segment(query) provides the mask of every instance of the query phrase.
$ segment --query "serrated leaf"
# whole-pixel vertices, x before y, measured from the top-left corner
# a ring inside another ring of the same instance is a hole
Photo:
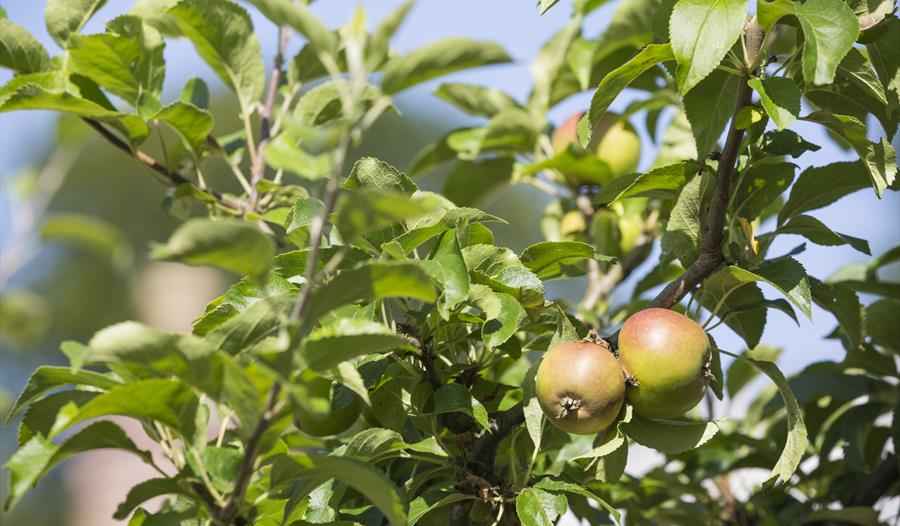
[[[704,281],[704,294],[700,295],[701,304],[708,310],[713,311],[726,293],[728,296],[719,308],[718,317],[737,334],[742,337],[750,348],[757,347],[761,338],[766,324],[767,314],[767,303],[760,288],[754,283],[747,283],[740,280],[733,275],[729,268],[723,268]]]
[[[33,73],[48,69],[51,60],[45,48],[24,28],[6,18],[0,18],[0,67],[6,67],[18,73]]]
[[[746,0],[679,0],[674,6],[670,21],[670,37],[673,54],[677,63],[676,78],[680,94],[684,95],[705,78],[718,66],[727,53],[742,34],[747,13]]]
[[[402,262],[398,263],[374,262],[338,273],[332,280],[314,290],[310,297],[309,306],[301,329],[310,330],[320,317],[341,306],[362,300],[373,301],[388,297],[404,297],[418,299],[427,302],[434,302],[436,298],[436,290],[428,274],[418,264]]]
[[[653,420],[634,415],[630,423],[621,424],[622,431],[630,438],[643,445],[667,454],[675,454],[694,449],[701,446],[717,434],[719,427],[716,422],[692,422],[668,420]]]
[[[519,103],[508,94],[500,90],[478,85],[452,82],[450,83],[442,83],[434,93],[434,95],[470,115],[491,118],[499,112],[506,109],[520,107]]]
[[[816,218],[805,215],[798,215],[793,217],[775,231],[778,234],[793,234],[800,235],[819,245],[829,246],[848,245],[855,249],[871,257],[871,253],[868,242],[864,239],[849,236],[835,232],[828,227]]]
[[[248,14],[243,8],[229,1],[207,0],[183,0],[167,12],[177,25],[182,33],[194,44],[199,54],[231,90],[237,94],[243,112],[248,113],[252,111],[253,103],[262,95],[265,79],[264,71],[259,42],[253,30],[252,23]]]
[[[682,162],[656,168],[644,173],[637,173],[621,176],[612,180],[599,191],[594,198],[594,203],[598,205],[609,204],[625,198],[639,196],[666,196],[682,188],[688,180],[696,171],[697,166],[693,163]]]
[[[748,85],[759,94],[762,105],[775,124],[778,130],[782,130],[792,124],[799,115],[801,93],[799,87],[790,79],[783,77],[771,77],[764,79],[754,78],[747,81]]]
[[[900,327],[896,321],[900,315],[900,302],[887,299],[881,299],[866,307],[864,323],[866,332],[874,344],[890,349],[896,352],[900,351]]]
[[[778,217],[779,224],[783,224],[788,219],[799,214],[826,206],[845,196],[870,185],[865,168],[861,162],[842,162],[830,164],[822,167],[810,167],[803,171],[797,179],[785,204],[779,212]]]
[[[136,508],[150,499],[164,495],[191,495],[175,479],[167,478],[154,478],[139,483],[130,489],[124,501],[119,504],[113,516],[117,520],[126,520]]]
[[[406,195],[398,192],[368,189],[344,192],[337,208],[335,224],[345,243],[352,243],[367,235],[407,221],[429,215],[435,211],[430,201]]]
[[[107,0],[48,0],[45,8],[44,15],[48,32],[55,42],[65,50],[72,36],[77,34],[97,10],[105,4]]]
[[[407,339],[395,333],[381,323],[359,319],[343,318],[324,326],[312,332],[304,341],[299,358],[305,366],[318,371],[324,371],[336,366],[340,363],[367,354],[381,353],[394,350],[413,350],[412,346]]]
[[[433,393],[434,408],[433,413],[438,414],[450,412],[461,412],[471,416],[484,430],[490,430],[487,411],[480,401],[475,398],[464,385],[456,383],[451,383],[443,386]]]
[[[683,96],[684,111],[687,118],[697,146],[698,157],[703,157],[717,148],[719,139],[731,118],[738,85],[741,80],[736,76],[722,70],[715,70],[694,87],[690,92]]]
[[[816,304],[834,315],[847,339],[850,349],[858,349],[862,341],[863,333],[862,306],[858,297],[854,291],[839,283],[828,284],[811,277],[810,281],[812,297]]]
[[[552,495],[542,490],[526,487],[520,492],[516,498],[516,509],[517,515],[523,526],[553,526],[559,515],[555,508]]]
[[[280,454],[268,460],[272,467],[271,482],[274,488],[302,477],[313,478],[317,481],[324,482],[329,479],[333,478],[355,489],[379,509],[392,526],[405,526],[407,522],[407,506],[399,490],[393,482],[375,467],[354,459],[331,456],[304,454]]]
[[[673,208],[661,243],[664,250],[675,254],[685,267],[693,263],[699,251],[700,237],[700,218],[703,189],[703,175],[699,174],[685,184],[680,192]]]
[[[486,346],[490,349],[497,347],[507,341],[517,330],[520,322],[526,314],[523,308],[511,295],[492,291],[488,286],[473,284],[469,290],[469,300],[476,304],[484,313],[485,321],[481,328],[482,338]]]
[[[727,372],[725,385],[730,398],[733,398],[746,386],[759,375],[759,370],[751,365],[749,361],[735,360],[732,363]],[[782,351],[780,348],[760,346],[750,350],[744,351],[743,355],[758,360],[776,363]]]
[[[520,262],[515,254],[510,250],[482,244],[469,246],[462,250],[468,268],[475,282],[487,285],[496,291],[510,294],[525,307],[535,307],[543,304],[544,286],[540,279]]]
[[[783,258],[773,261],[767,262],[761,266],[751,271],[734,266],[729,266],[728,271],[741,282],[763,281],[776,288],[790,301],[800,309],[811,320],[811,295],[807,275],[802,265],[792,258]]]
[[[448,173],[442,194],[457,206],[471,206],[486,199],[494,192],[507,187],[513,175],[514,159],[506,157],[498,157],[472,161],[458,161]]]
[[[511,60],[505,51],[497,44],[461,38],[447,38],[420,48],[407,55],[391,59],[385,66],[382,81],[382,89],[387,93],[392,94],[420,83],[458,70],[507,62]]]
[[[386,191],[393,191],[410,195],[418,190],[417,184],[405,174],[391,165],[374,157],[363,157],[355,163],[344,185],[345,188],[371,188]]]
[[[332,55],[336,54],[338,41],[335,34],[330,31],[309,9],[306,4],[293,2],[289,0],[250,0],[259,9],[262,14],[280,26],[289,25],[307,38],[316,52]]]
[[[876,143],[868,141],[866,131],[866,126],[856,118],[851,116],[831,114],[823,111],[816,111],[802,119],[823,125],[834,133],[845,139],[857,153],[866,169],[877,196],[881,197],[885,189],[894,183],[897,173],[897,164],[895,151],[886,138],[881,138],[880,142]]]
[[[161,108],[147,117],[148,120],[157,120],[165,123],[172,127],[188,144],[194,152],[200,154],[206,149],[207,139],[214,125],[213,115],[209,111],[197,107],[192,104],[180,101],[176,101]]]
[[[608,512],[613,519],[615,525],[621,524],[621,514],[606,501],[587,489],[580,485],[560,480],[556,480],[549,478],[543,478],[532,487],[553,492],[566,492],[582,496],[596,502]]]
[[[777,156],[785,156],[789,155],[793,158],[797,158],[807,151],[817,151],[821,149],[818,145],[808,142],[795,132],[790,130],[772,130],[765,133],[762,139],[761,146],[766,153]]]
[[[747,362],[769,376],[776,386],[786,407],[788,431],[785,446],[769,477],[763,485],[770,487],[776,484],[788,484],[790,480],[801,461],[807,445],[807,432],[799,405],[785,377],[774,363],[736,355],[725,351],[719,351],[738,359]]]
[[[7,418],[7,422],[13,416],[36,399],[42,394],[57,387],[69,385],[83,385],[95,387],[99,389],[109,389],[121,384],[118,380],[112,378],[108,375],[85,370],[75,371],[68,367],[42,366],[34,371],[29,378],[26,385],[13,405]]]
[[[543,45],[530,65],[529,70],[534,80],[534,85],[528,101],[528,107],[534,113],[545,113],[550,104],[552,86],[554,81],[558,76],[560,71],[567,66],[566,61],[567,51],[576,37],[580,35],[582,22],[580,15],[574,15],[567,24],[558,31]]]
[[[341,97],[342,90],[347,93],[351,92],[351,82],[342,79],[337,80],[331,80],[318,85],[307,91],[301,96],[294,108],[293,115],[300,124],[310,127],[325,124],[343,116],[343,109]],[[381,90],[375,86],[366,84],[356,102],[370,104],[381,97]]]
[[[450,311],[466,299],[469,294],[469,280],[468,271],[459,242],[456,229],[451,229],[443,234],[436,247],[432,259],[441,267],[442,275],[443,293],[438,304],[439,311],[445,319],[449,319]]]
[[[830,84],[834,79],[838,64],[850,50],[859,33],[859,22],[849,7],[842,0],[809,0],[801,4],[796,4],[796,14],[804,34],[803,55],[803,70],[804,78],[816,85]]]
[[[272,241],[264,234],[252,225],[241,221],[229,219],[218,220],[202,218],[188,220],[174,232],[166,244],[153,246],[153,258],[178,261],[192,265],[209,265],[243,275],[259,276],[269,269],[274,252]]]
[[[734,214],[751,220],[757,218],[775,200],[790,187],[797,167],[793,163],[777,162],[762,162],[753,165],[744,173],[740,177],[733,191],[731,200]]]
[[[389,53],[390,47],[390,40],[404,21],[413,5],[413,0],[408,0],[401,4],[382,19],[368,40],[367,44],[368,66],[374,70],[379,69],[383,61]]]
[[[581,121],[578,126],[579,143],[583,146],[589,145],[591,138],[591,132],[618,94],[642,74],[658,64],[675,59],[670,44],[650,44],[644,48],[626,63],[611,71],[601,80],[592,98],[590,110]]]
[[[409,502],[409,514],[407,526],[413,526],[421,520],[428,513],[444,506],[467,500],[471,500],[476,498],[470,495],[437,491],[428,491]]]
[[[35,436],[19,449],[4,466],[10,471],[10,490],[5,503],[5,510],[13,508],[26,491],[32,487],[50,470],[65,459],[82,452],[99,449],[118,449],[130,452],[149,462],[150,453],[139,449],[119,426],[109,421],[100,421],[83,428],[59,445],[54,444],[48,439],[42,436]]]
[[[612,262],[614,258],[595,254],[592,246],[578,241],[545,241],[530,246],[524,250],[520,257],[520,261],[540,279],[544,281],[557,278],[574,276],[584,274],[584,269],[578,264],[590,260],[594,260]]]

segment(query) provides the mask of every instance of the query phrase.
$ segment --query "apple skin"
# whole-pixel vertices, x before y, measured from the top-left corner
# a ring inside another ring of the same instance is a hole
[[[538,368],[536,378],[536,394],[541,407],[550,422],[568,433],[585,435],[597,433],[609,427],[616,419],[624,402],[625,394],[625,383],[622,368],[607,346],[587,341],[581,341],[557,346],[546,353]]]
[[[309,435],[320,437],[337,435],[345,431],[353,425],[362,411],[362,400],[355,394],[339,402],[334,399],[334,390],[331,381],[308,370],[303,372],[300,379],[307,389],[308,396],[303,404],[297,403],[293,404],[295,424],[300,430]]]
[[[675,418],[693,408],[703,399],[708,383],[707,370],[711,354],[710,340],[704,330],[693,320],[672,310],[659,308],[649,308],[638,312],[627,319],[619,333],[618,342],[619,359],[628,375],[633,376],[636,383],[627,387],[627,398],[637,414],[650,418]]]
[[[613,178],[635,172],[640,159],[640,140],[634,127],[617,113],[607,112],[601,118],[593,130],[590,144],[587,149],[594,152],[598,158],[604,161],[609,165]],[[585,113],[579,112],[570,117],[554,130],[551,138],[551,142],[556,152],[560,152],[566,148],[572,143],[577,143],[577,125]]]

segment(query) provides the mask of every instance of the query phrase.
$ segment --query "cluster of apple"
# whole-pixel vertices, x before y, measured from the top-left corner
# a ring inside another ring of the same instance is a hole
[[[604,430],[616,421],[626,398],[638,415],[650,418],[675,418],[696,406],[702,399],[708,386],[711,348],[707,334],[694,320],[669,309],[649,308],[638,312],[627,319],[618,335],[618,350],[614,353],[607,342],[593,335],[580,341],[557,346],[547,352],[538,368],[536,378],[536,394],[541,407],[549,420],[562,430],[575,434],[593,434]]]

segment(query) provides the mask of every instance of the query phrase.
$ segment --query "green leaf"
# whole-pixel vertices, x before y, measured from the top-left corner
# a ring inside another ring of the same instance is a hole
[[[153,258],[178,261],[191,265],[209,265],[243,275],[259,276],[269,269],[274,252],[273,244],[267,236],[250,224],[237,220],[227,219],[219,220],[199,218],[187,221],[175,231],[165,245],[158,244],[153,247]]]
[[[594,198],[594,204],[599,205],[609,204],[625,198],[632,197],[658,196],[666,197],[683,187],[691,176],[696,173],[697,166],[693,163],[682,162],[652,169],[648,172],[625,175],[613,179],[598,192]]]
[[[234,355],[244,350],[280,326],[282,321],[289,313],[296,299],[296,294],[292,292],[269,297],[264,301],[258,301],[242,312],[233,316],[206,333],[205,338],[217,348],[229,354]]]
[[[560,511],[556,507],[553,495],[542,490],[526,487],[520,492],[516,498],[516,511],[519,519],[523,526],[553,526],[558,518]]]
[[[591,141],[591,132],[618,94],[642,74],[658,64],[675,59],[670,44],[650,44],[644,48],[626,63],[611,71],[601,80],[592,98],[590,110],[581,121],[578,126],[579,143],[586,147]]]
[[[90,352],[87,358],[91,363],[122,364],[138,378],[153,375],[165,377],[174,376],[220,403],[227,404],[235,411],[240,423],[238,430],[245,437],[249,435],[261,416],[261,409],[253,381],[228,354],[217,352],[211,343],[196,336],[163,331],[135,322],[124,322],[106,328],[98,332],[90,341]]]
[[[869,182],[865,168],[861,162],[841,162],[819,167],[810,167],[803,171],[797,179],[786,202],[778,214],[778,223],[782,224],[791,217],[806,212],[827,206],[844,196],[869,186]]]
[[[485,198],[498,190],[506,188],[513,174],[514,159],[505,157],[498,157],[474,161],[461,161],[455,164],[448,174],[443,191],[444,196],[458,206],[470,206]]]
[[[57,44],[66,49],[72,36],[78,33],[97,10],[105,4],[107,0],[48,0],[44,13],[47,29],[50,35]]]
[[[523,166],[519,172],[523,175],[533,175],[545,170],[554,170],[562,175],[573,188],[583,184],[595,184],[603,186],[610,182],[613,177],[612,170],[607,162],[600,159],[592,152],[571,143],[569,146],[550,157],[539,162]]]
[[[802,265],[792,258],[782,258],[777,260],[767,262],[752,271],[735,266],[727,267],[729,272],[741,282],[746,283],[757,281],[763,281],[771,285],[783,294],[811,320],[811,295],[809,287],[808,277]]]
[[[387,94],[392,94],[420,83],[458,70],[500,63],[511,62],[510,58],[500,45],[461,38],[447,38],[420,48],[407,55],[391,59],[385,67],[382,82],[382,88]]]
[[[154,478],[139,483],[130,489],[124,501],[119,504],[113,516],[116,520],[124,520],[128,518],[136,508],[145,502],[153,498],[165,495],[189,495],[189,493],[183,489],[177,480],[169,478]]]
[[[83,405],[99,393],[76,389],[67,389],[52,393],[29,405],[22,418],[17,435],[17,442],[20,447],[36,435],[41,435],[45,437],[51,437],[51,432],[55,426],[60,409],[71,403],[77,406]]]
[[[326,371],[344,361],[368,354],[381,353],[394,350],[414,350],[407,338],[396,334],[382,323],[360,319],[342,318],[312,332],[304,341],[299,357],[303,365],[318,371]]]
[[[520,322],[526,315],[525,311],[515,298],[508,294],[493,292],[488,286],[474,284],[470,286],[469,299],[473,302],[483,311],[485,318],[481,331],[483,340],[488,349],[492,349],[506,342],[517,330]]]
[[[433,203],[426,199],[415,197],[411,197],[401,193],[369,189],[362,189],[357,191],[348,191],[342,194],[342,198],[337,208],[337,216],[335,224],[339,231],[344,242],[349,244],[372,232],[376,232],[406,221],[426,216],[434,212]]]
[[[787,425],[788,429],[786,443],[781,454],[764,486],[789,483],[791,478],[801,461],[807,445],[807,433],[799,404],[783,374],[774,363],[736,355],[725,351],[720,351],[735,358],[749,363],[768,376],[775,384],[785,404],[787,415]]]
[[[355,489],[376,506],[392,526],[405,526],[407,522],[407,507],[401,492],[388,477],[372,466],[357,460],[342,457],[300,454],[289,455],[281,454],[268,461],[272,466],[271,481],[274,488],[301,477],[314,478],[323,482],[333,478]]]
[[[747,283],[734,276],[730,268],[723,268],[705,280],[703,287],[704,294],[700,295],[702,305],[708,310],[713,311],[726,294],[728,295],[719,309],[718,316],[724,323],[745,340],[748,347],[752,348],[759,344],[767,319],[767,303],[760,288],[754,283]]]
[[[197,107],[192,104],[180,101],[176,101],[147,116],[147,120],[157,120],[165,123],[172,127],[188,144],[194,152],[199,154],[206,150],[207,139],[211,132],[214,125],[213,115],[209,111]]]
[[[764,79],[753,78],[747,81],[749,86],[759,94],[761,102],[766,112],[772,119],[778,130],[782,130],[792,124],[799,115],[801,93],[799,87],[790,79],[783,77],[772,77]]]
[[[738,86],[740,79],[736,76],[722,70],[715,70],[694,87],[690,92],[683,96],[683,107],[696,143],[699,159],[717,148],[719,139],[726,127],[731,117]]]
[[[130,266],[133,258],[133,254],[125,235],[122,231],[107,222],[91,216],[73,213],[55,213],[47,216],[40,228],[41,238],[46,241],[61,241],[73,244],[93,251],[113,264],[117,268],[124,269]]]
[[[5,502],[5,509],[9,510],[15,506],[27,490],[32,487],[53,467],[69,457],[85,451],[100,449],[119,449],[134,453],[149,463],[150,453],[138,449],[119,426],[109,421],[99,421],[80,430],[60,445],[53,444],[50,440],[42,436],[35,436],[14,453],[5,466],[10,473],[9,493]]]
[[[157,93],[161,90],[164,74],[163,43],[159,35],[149,36],[144,34],[143,26],[137,18],[124,16],[116,19],[123,28],[122,34],[101,34],[85,36],[73,36],[69,42],[69,55],[74,69],[132,105],[136,105],[139,96],[143,93]]]
[[[580,15],[574,15],[567,24],[553,35],[541,48],[529,67],[530,72],[534,80],[534,85],[528,102],[528,106],[531,112],[537,114],[544,114],[550,105],[552,88],[554,81],[559,75],[560,71],[567,67],[566,59],[568,50],[574,41],[581,33],[582,20]]]
[[[895,107],[900,105],[900,20],[893,16],[887,24],[884,34],[879,38],[866,45],[871,62],[880,81],[890,104]]]
[[[883,523],[879,519],[879,512],[871,507],[861,506],[852,506],[841,509],[821,509],[810,513],[804,520],[804,524],[813,523],[828,523],[835,522],[847,524],[856,524],[862,526],[878,526]]]
[[[389,297],[403,297],[417,299],[427,302],[434,302],[436,298],[436,290],[428,274],[417,264],[402,262],[392,263],[384,262],[375,262],[338,273],[332,280],[314,290],[310,296],[309,305],[302,327],[307,330],[311,329],[319,318],[338,307],[362,300],[369,302]]]
[[[674,253],[685,267],[693,263],[699,251],[700,237],[700,222],[701,204],[703,193],[703,174],[698,174],[685,185],[680,192],[670,215],[661,243],[664,251]]]
[[[181,93],[180,101],[186,104],[190,104],[198,108],[205,109],[209,109],[209,90],[208,86],[204,80],[198,77],[193,77],[185,83]]]
[[[643,445],[667,454],[675,454],[694,449],[701,446],[717,434],[719,427],[716,422],[694,422],[667,420],[653,420],[634,415],[631,421],[621,425],[622,431],[630,438]]]
[[[428,491],[410,501],[409,514],[407,526],[413,526],[428,513],[441,507],[467,500],[473,500],[475,497],[458,493],[451,493],[439,491]]]
[[[204,313],[192,323],[193,333],[198,336],[203,336],[233,317],[245,311],[256,303],[263,299],[270,300],[281,295],[290,294],[296,292],[296,287],[280,274],[270,273],[266,278],[264,283],[257,283],[256,279],[244,278],[232,286],[221,296],[215,299],[208,304]],[[299,273],[303,273],[302,263]]]
[[[117,386],[94,398],[79,409],[66,423],[66,427],[100,416],[119,415],[137,418],[146,418],[160,422],[179,432],[182,437],[193,437],[195,428],[195,414],[199,401],[197,397],[190,388],[179,382],[163,379],[148,379]]]
[[[289,0],[251,0],[261,13],[279,26],[288,25],[295,29],[311,43],[315,51],[329,55],[335,55],[337,50],[337,38],[309,9],[304,3],[296,3]]]
[[[775,231],[776,234],[793,234],[800,235],[819,245],[829,246],[848,245],[855,249],[871,257],[871,253],[868,242],[864,239],[849,236],[835,232],[828,227],[816,218],[805,215],[798,215],[793,217]]]
[[[341,98],[341,90],[349,93],[351,89],[351,82],[341,79],[339,80],[331,80],[318,85],[307,91],[301,96],[293,110],[293,114],[301,124],[311,127],[329,122],[344,115]],[[381,90],[375,86],[366,84],[358,99],[360,103],[370,104],[381,97]]]
[[[897,323],[898,316],[900,316],[900,302],[886,299],[881,299],[866,307],[864,323],[866,332],[874,344],[896,351],[900,351],[900,327]]]
[[[387,191],[392,191],[410,195],[418,190],[417,184],[405,174],[389,164],[374,157],[363,157],[355,163],[344,185],[347,189],[369,188]]]
[[[248,14],[243,8],[229,1],[205,0],[182,0],[168,12],[183,34],[193,43],[202,59],[208,64],[230,89],[237,94],[243,112],[249,114],[252,110],[254,102],[262,95],[265,76],[259,43],[254,33],[252,23]]]
[[[287,233],[291,233],[297,230],[311,225],[319,218],[324,211],[325,205],[321,200],[308,196],[297,199],[292,206],[285,222],[285,226]]]
[[[843,333],[847,338],[850,349],[858,349],[862,341],[863,333],[862,306],[858,297],[854,291],[840,283],[826,284],[814,278],[810,279],[812,297],[816,304],[822,308],[832,313],[837,320]]]
[[[804,34],[803,55],[803,77],[815,85],[825,85],[833,82],[838,65],[852,47],[859,33],[859,23],[852,10],[842,0],[809,0],[801,4],[795,4],[796,14]]]
[[[585,271],[578,264],[588,260],[594,260],[612,262],[614,258],[595,254],[592,245],[576,241],[546,241],[529,246],[520,256],[521,263],[535,274],[542,281],[563,277],[582,275]]]
[[[674,6],[670,21],[670,35],[672,50],[677,63],[676,78],[679,91],[683,96],[716,69],[726,54],[742,34],[747,13],[746,0],[679,0]]]
[[[6,18],[0,18],[0,67],[6,67],[18,73],[32,73],[47,70],[50,65],[50,58],[44,47],[24,28]]]
[[[503,292],[511,295],[515,298],[525,307],[536,307],[543,304],[544,287],[540,279],[520,262],[515,254],[510,249],[503,249],[489,245],[472,245],[463,249],[466,265],[473,277],[475,282],[487,285],[497,292]]]
[[[85,370],[75,371],[68,367],[41,366],[35,370],[29,378],[25,387],[13,405],[7,418],[7,422],[13,416],[48,390],[67,385],[81,385],[95,387],[99,389],[109,389],[121,383],[108,375]]]
[[[539,0],[538,5],[539,12],[542,16],[544,14],[551,8],[559,2],[559,0]]]
[[[369,68],[376,71],[380,66],[383,60],[388,56],[390,49],[390,41],[393,36],[406,18],[413,5],[413,0],[408,0],[400,5],[384,17],[370,37],[367,43],[367,54],[369,58]]]
[[[732,200],[733,214],[751,220],[756,219],[774,201],[790,187],[795,175],[796,165],[770,159],[765,162],[753,164],[746,172],[741,175],[738,183],[733,191]]]
[[[491,118],[499,112],[506,109],[521,107],[517,101],[501,90],[478,85],[462,83],[442,83],[433,94],[469,115]]]
[[[560,480],[556,480],[549,478],[543,478],[532,487],[553,492],[565,492],[580,495],[596,502],[608,512],[616,525],[621,524],[621,514],[606,501],[598,496],[594,493],[589,491],[580,485]]]
[[[458,153],[460,158],[473,159],[485,152],[494,151],[531,152],[538,133],[535,120],[532,115],[519,108],[508,108],[497,113],[486,126],[479,128],[473,128],[452,132],[447,138],[447,145]]]
[[[759,375],[759,370],[751,365],[749,361],[734,360],[729,368],[726,377],[726,387],[729,397],[733,398],[746,386]],[[763,346],[759,346],[751,350],[744,351],[742,355],[753,359],[775,363],[782,352],[779,348]]]
[[[785,156],[789,155],[793,158],[797,158],[807,151],[817,151],[821,149],[818,145],[808,142],[795,132],[788,130],[772,130],[765,133],[762,139],[761,146],[766,153],[776,156]]]
[[[32,83],[27,83],[1,99],[0,112],[19,110],[47,110],[73,114],[81,117],[102,118],[113,118],[121,116],[119,112],[73,94],[56,90],[49,90],[42,86]]]
[[[430,437],[418,442],[410,444],[405,442],[400,434],[392,430],[379,428],[370,428],[359,432],[348,441],[343,455],[372,463],[394,456],[405,450],[445,457],[447,453],[440,447],[434,437]]]
[[[879,143],[874,143],[867,140],[866,131],[866,126],[855,117],[842,115],[834,115],[820,110],[802,118],[807,121],[815,122],[824,126],[847,141],[860,157],[867,171],[877,196],[881,197],[885,189],[894,183],[897,172],[896,154],[889,142],[883,137]]]
[[[468,270],[460,246],[456,229],[451,229],[444,233],[436,246],[432,258],[439,266],[442,272],[443,293],[438,304],[439,311],[444,318],[449,319],[450,311],[466,299],[469,294],[469,279]]]
[[[488,420],[488,414],[485,408],[469,391],[464,385],[456,383],[451,383],[443,386],[436,391],[433,396],[434,404],[433,414],[441,414],[449,412],[461,412],[470,416],[484,429],[490,431]]]

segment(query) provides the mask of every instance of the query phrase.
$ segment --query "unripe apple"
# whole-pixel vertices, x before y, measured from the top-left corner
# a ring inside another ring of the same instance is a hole
[[[592,131],[591,141],[587,149],[595,153],[598,158],[604,161],[609,165],[614,178],[634,172],[637,168],[640,157],[640,140],[635,130],[627,120],[622,119],[620,114],[612,112],[606,112],[600,119]],[[552,134],[551,141],[555,151],[559,152],[565,149],[570,143],[577,143],[577,126],[585,112],[581,112],[573,115],[556,128]]]
[[[551,422],[564,431],[575,434],[594,434],[606,429],[614,422],[624,402],[625,386],[623,370],[605,342],[580,341],[557,346],[546,353],[538,368],[535,381],[537,398],[544,413]]]
[[[673,418],[683,414],[697,405],[703,397],[708,384],[708,369],[711,353],[710,341],[704,330],[693,320],[672,310],[659,308],[649,308],[638,312],[627,319],[619,333],[618,342],[619,358],[627,374],[633,377],[633,383],[627,387],[627,398],[639,415],[651,418]]]
[[[336,435],[346,430],[355,423],[362,409],[362,400],[353,392],[310,370],[302,372],[299,383],[306,389],[304,399],[293,404],[295,421],[296,426],[305,433],[314,436],[329,436]]]

